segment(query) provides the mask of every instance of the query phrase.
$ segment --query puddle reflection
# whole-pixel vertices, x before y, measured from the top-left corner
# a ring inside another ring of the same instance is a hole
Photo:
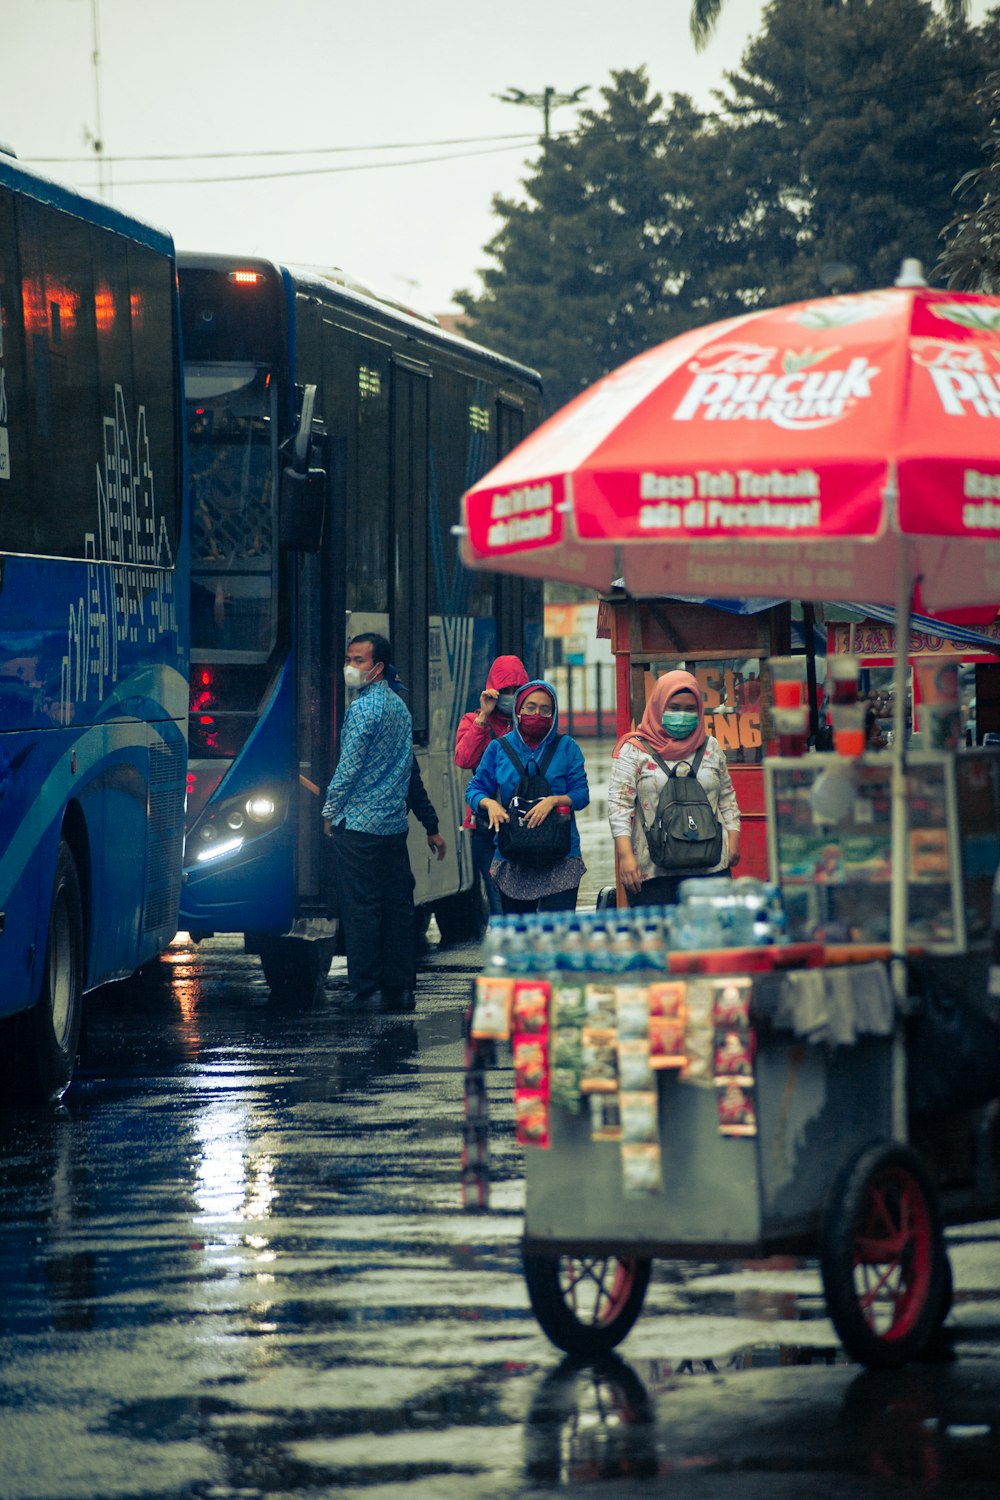
[[[878,1480],[915,1482],[951,1495],[994,1477],[1000,1457],[1000,1428],[990,1414],[990,1396],[975,1385],[960,1392],[931,1367],[910,1366],[890,1374],[861,1373],[851,1381],[827,1423],[819,1422],[809,1404],[797,1411],[783,1387],[781,1402],[788,1414],[776,1419],[772,1391],[753,1386],[744,1391],[746,1420],[734,1454],[732,1429],[726,1425],[735,1389],[732,1385],[724,1396],[716,1390],[721,1375],[753,1369],[850,1365],[839,1347],[753,1345],[734,1352],[724,1360],[637,1361],[631,1365],[614,1354],[591,1362],[568,1357],[540,1380],[530,1405],[524,1428],[524,1468],[528,1479],[569,1488],[581,1483],[655,1477],[698,1468],[730,1473],[734,1461],[746,1475],[784,1470],[786,1454],[805,1471],[843,1472],[845,1480],[862,1473]],[[671,1431],[670,1393],[706,1376],[712,1378],[696,1428],[708,1445],[703,1453],[692,1447],[691,1405],[678,1408],[678,1438]],[[716,1418],[728,1435],[723,1445],[712,1436]]]
[[[618,1357],[613,1355],[585,1364],[570,1357],[542,1379],[534,1395],[525,1424],[525,1473],[533,1481],[573,1484],[598,1480],[653,1477],[658,1471],[656,1414],[647,1388],[634,1369]]]

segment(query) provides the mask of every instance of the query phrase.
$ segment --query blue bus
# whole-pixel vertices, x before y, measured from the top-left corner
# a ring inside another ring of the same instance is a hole
[[[9,153],[0,154],[0,1062],[9,1083],[33,1098],[55,1098],[67,1087],[75,1057],[85,991],[131,973],[170,944],[177,926],[186,766],[188,593],[183,505],[184,445],[175,257],[169,236],[22,168]]]
[[[461,827],[467,774],[456,769],[452,753],[459,716],[477,703],[489,663],[498,652],[520,654],[531,672],[541,667],[542,605],[540,584],[467,571],[459,561],[455,536],[462,491],[538,423],[541,401],[538,376],[333,273],[291,268],[260,260],[178,254],[184,356],[191,514],[191,695],[188,821],[179,925],[196,940],[219,933],[243,933],[247,951],[259,954],[271,991],[316,989],[329,969],[336,934],[329,841],[322,838],[320,807],[337,758],[344,701],[342,666],[346,639],[372,629],[390,637],[413,719],[416,757],[448,847],[445,862],[431,859],[422,830],[411,820],[410,855],[419,907],[434,914],[447,941],[481,932],[486,908]]]

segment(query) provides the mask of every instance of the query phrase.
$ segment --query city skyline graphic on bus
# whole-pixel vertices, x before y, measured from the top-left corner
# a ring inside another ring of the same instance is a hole
[[[76,704],[103,699],[118,679],[122,657],[129,657],[128,646],[152,646],[164,633],[177,631],[172,554],[165,518],[158,514],[145,404],[138,405],[133,446],[122,385],[115,384],[115,414],[103,418],[103,463],[96,465],[97,527],[84,535],[87,564],[85,595],[69,608],[67,651],[62,664],[61,696],[62,722],[70,723]]]

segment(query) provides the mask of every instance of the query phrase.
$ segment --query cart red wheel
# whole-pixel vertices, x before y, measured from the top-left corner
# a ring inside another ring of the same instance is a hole
[[[878,1142],[862,1150],[842,1171],[831,1190],[820,1240],[820,1262],[828,1313],[845,1348],[852,1357],[871,1368],[897,1368],[922,1351],[946,1316],[948,1267],[936,1190],[919,1156],[908,1148],[892,1142]]]
[[[651,1272],[651,1259],[631,1256],[547,1256],[523,1254],[524,1273],[532,1309],[543,1331],[556,1346],[573,1355],[592,1356],[610,1351],[629,1333],[641,1311]]]

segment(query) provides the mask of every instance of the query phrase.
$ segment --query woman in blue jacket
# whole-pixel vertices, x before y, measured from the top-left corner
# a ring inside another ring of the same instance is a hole
[[[551,816],[559,816],[557,808],[569,809],[571,831],[569,855],[550,865],[541,866],[508,860],[496,852],[490,871],[506,912],[575,909],[579,885],[585,871],[574,813],[589,805],[589,791],[583,754],[573,739],[558,734],[558,708],[555,692],[548,683],[536,679],[518,690],[514,708],[514,726],[504,738],[528,773],[534,773],[553,739],[558,742],[544,774],[552,793],[538,802],[525,819],[533,827]],[[486,814],[494,837],[501,824],[508,821],[507,807],[520,782],[520,774],[498,740],[489,743],[466,793],[471,811]]]

